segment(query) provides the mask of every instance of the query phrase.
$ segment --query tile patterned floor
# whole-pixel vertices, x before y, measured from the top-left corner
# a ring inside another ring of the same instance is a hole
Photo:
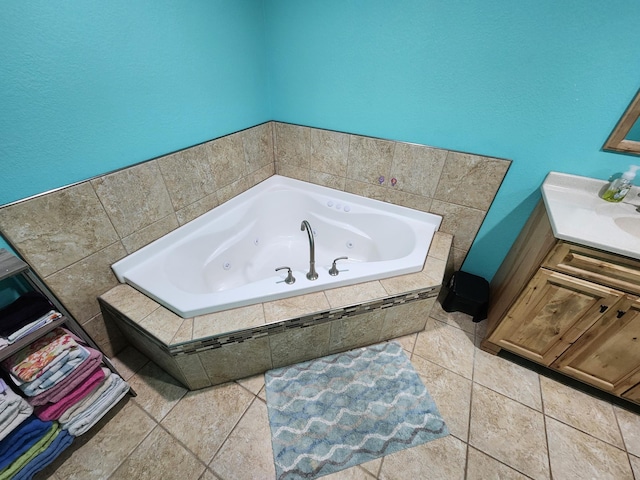
[[[640,415],[562,384],[501,358],[487,354],[478,348],[484,324],[473,324],[468,316],[460,313],[447,314],[436,304],[424,332],[399,339],[449,425],[451,435],[323,478],[330,480],[413,479],[627,479],[640,478]],[[90,432],[82,437],[38,478],[56,480],[129,479],[230,480],[275,478],[262,375],[190,393],[134,349],[129,348],[113,361],[139,395],[124,401]]]

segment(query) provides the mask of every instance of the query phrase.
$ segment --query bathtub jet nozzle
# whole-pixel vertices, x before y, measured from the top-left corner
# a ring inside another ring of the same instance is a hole
[[[315,269],[315,245],[313,231],[308,221],[304,219],[301,224],[301,231],[304,231],[306,229],[309,241],[310,249],[310,264],[309,271],[306,275],[307,280],[315,280],[319,277]]]

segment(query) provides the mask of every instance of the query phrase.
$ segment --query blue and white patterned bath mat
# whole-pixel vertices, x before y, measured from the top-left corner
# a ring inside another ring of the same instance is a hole
[[[433,401],[399,344],[391,342],[362,348],[268,371],[265,375],[267,401],[277,479],[316,478],[448,435],[448,430]]]

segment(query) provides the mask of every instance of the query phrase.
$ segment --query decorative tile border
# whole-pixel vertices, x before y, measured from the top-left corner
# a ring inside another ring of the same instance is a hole
[[[265,325],[263,326],[214,336],[209,338],[196,340],[180,345],[168,347],[170,354],[175,356],[192,354],[221,347],[225,345],[242,342],[260,337],[282,333],[287,330],[309,327],[338,320],[392,307],[398,305],[437,296],[440,289],[439,287],[431,287],[425,290],[389,297],[383,299],[343,308],[335,309]]]

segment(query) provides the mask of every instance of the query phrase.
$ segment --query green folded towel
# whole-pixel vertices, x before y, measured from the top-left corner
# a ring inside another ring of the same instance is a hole
[[[31,461],[36,456],[44,451],[54,440],[60,432],[61,430],[60,426],[58,422],[53,422],[51,427],[38,442],[37,442],[28,450],[11,464],[0,472],[0,480],[7,480],[11,478],[21,469]]]

